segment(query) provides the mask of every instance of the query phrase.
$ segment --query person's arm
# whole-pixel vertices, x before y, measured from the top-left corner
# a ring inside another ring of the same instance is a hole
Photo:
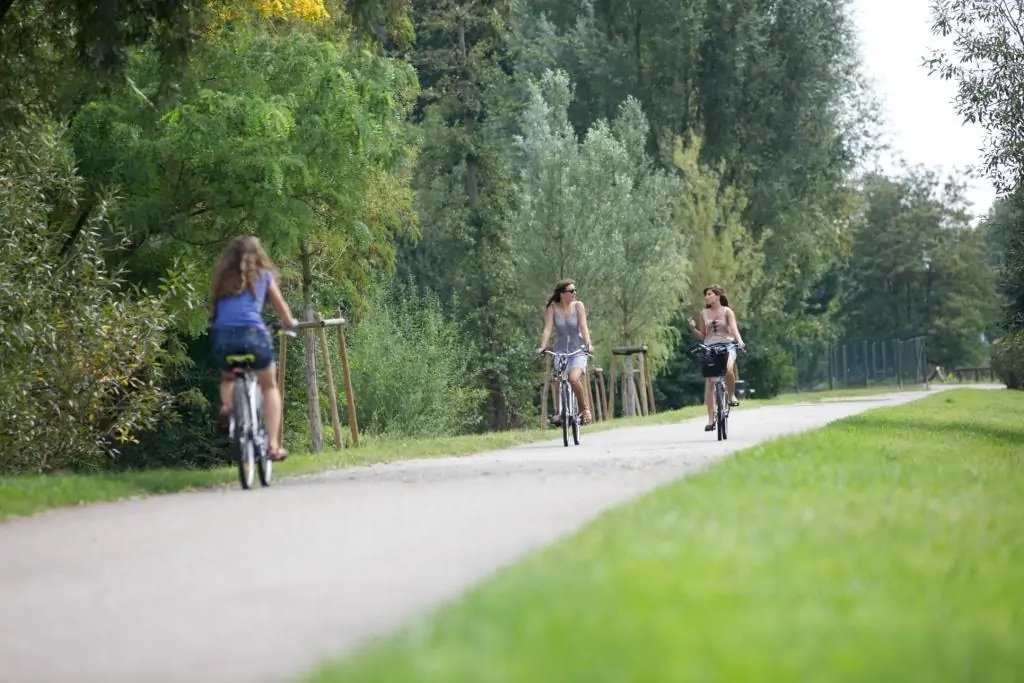
[[[268,300],[280,317],[285,327],[290,328],[294,328],[297,323],[291,313],[290,309],[282,295],[275,279],[271,277],[267,292],[267,296]]]
[[[734,311],[730,308],[726,308],[726,314],[730,332],[740,348],[745,348],[745,344],[743,341],[739,331],[736,317]]]
[[[546,347],[550,336],[553,324],[553,308],[549,305],[545,310],[545,323],[539,348],[537,350],[537,354],[540,355]]]
[[[703,336],[699,328],[693,318],[688,318],[687,322],[691,332],[697,337],[703,341]]]
[[[581,334],[586,345],[588,353],[593,353],[593,347],[587,322],[586,310],[584,304],[581,302],[575,302],[578,308],[579,322]]]
[[[692,318],[688,321],[691,329],[696,336],[703,342],[706,338],[705,319],[704,321],[703,310],[698,316],[699,324],[695,324]]]

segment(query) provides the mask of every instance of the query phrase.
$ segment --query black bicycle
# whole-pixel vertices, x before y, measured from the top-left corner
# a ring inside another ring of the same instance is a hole
[[[580,354],[584,354],[592,358],[591,354],[582,349],[569,353],[562,353],[554,352],[548,349],[544,349],[544,353],[551,355],[554,359],[559,386],[560,410],[564,446],[568,448],[569,442],[568,436],[571,428],[574,444],[578,446],[581,426],[579,409],[575,394],[568,379],[570,359]]]
[[[699,343],[691,348],[691,352],[702,364],[705,377],[714,377],[713,399],[715,403],[714,408],[718,440],[728,440],[728,419],[731,409],[725,381],[728,355],[731,348],[739,349],[738,345],[733,342],[707,344]]]
[[[258,468],[260,484],[266,488],[271,483],[273,462],[269,454],[269,441],[263,414],[262,395],[257,376],[251,365],[256,359],[254,353],[229,354],[225,358],[234,376],[233,391],[233,408],[229,418],[229,438],[233,443],[238,467],[240,483],[243,489],[250,489],[254,482],[255,472]],[[270,325],[274,331],[284,330],[285,334],[294,337],[298,334],[293,330],[284,328],[277,322]]]

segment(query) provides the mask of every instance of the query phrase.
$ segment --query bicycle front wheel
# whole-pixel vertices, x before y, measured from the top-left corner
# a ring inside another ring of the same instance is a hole
[[[569,443],[569,420],[571,415],[570,406],[570,391],[567,382],[562,382],[560,391],[561,399],[561,417],[563,436],[563,441],[564,447],[568,447]]]
[[[726,409],[726,405],[725,388],[720,380],[716,385],[715,395],[716,403],[717,436],[719,441],[727,439],[727,427],[728,413]]]

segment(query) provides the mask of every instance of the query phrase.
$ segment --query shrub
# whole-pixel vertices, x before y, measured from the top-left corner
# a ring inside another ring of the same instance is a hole
[[[100,198],[83,198],[70,151],[58,126],[37,123],[33,129],[0,132],[0,257],[0,414],[0,473],[96,470],[109,464],[119,444],[131,442],[139,430],[154,426],[171,399],[160,387],[166,325],[170,319],[163,299],[128,290],[120,273],[108,270],[109,249],[101,246],[100,233],[110,234],[106,203]]]
[[[418,291],[413,284],[394,282],[377,297],[368,314],[355,329],[352,340],[352,377],[360,428],[373,433],[412,436],[436,436],[460,433],[474,428],[481,420],[481,405],[487,392],[474,386],[472,346],[463,339],[458,328],[446,314],[436,296]]]
[[[795,385],[795,371],[791,354],[778,343],[772,342],[763,345],[746,339],[749,345],[747,353],[740,356],[738,360],[739,376],[744,382],[748,392],[752,390],[755,398],[772,398]]]
[[[1024,390],[1024,331],[1015,331],[1007,334],[995,341],[992,348],[992,357],[991,364],[995,375],[1011,389]]]

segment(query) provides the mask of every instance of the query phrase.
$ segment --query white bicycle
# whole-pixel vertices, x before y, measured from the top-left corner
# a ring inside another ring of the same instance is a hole
[[[271,484],[273,461],[269,456],[269,441],[262,409],[262,395],[257,376],[250,366],[257,359],[253,353],[228,354],[225,358],[234,376],[233,393],[233,409],[230,415],[228,434],[234,445],[240,483],[243,489],[250,489],[253,485],[257,468],[261,485],[266,487]],[[290,329],[285,329],[285,334],[294,337],[298,334]],[[274,323],[270,327],[275,330],[283,329],[280,324]]]
[[[557,380],[559,384],[559,393],[560,413],[563,435],[563,443],[566,448],[569,444],[568,434],[571,428],[574,444],[579,446],[580,428],[581,430],[580,413],[577,400],[568,378],[570,359],[583,353],[592,359],[593,356],[582,349],[567,354],[555,352],[545,348],[543,352],[553,357],[556,369]]]

